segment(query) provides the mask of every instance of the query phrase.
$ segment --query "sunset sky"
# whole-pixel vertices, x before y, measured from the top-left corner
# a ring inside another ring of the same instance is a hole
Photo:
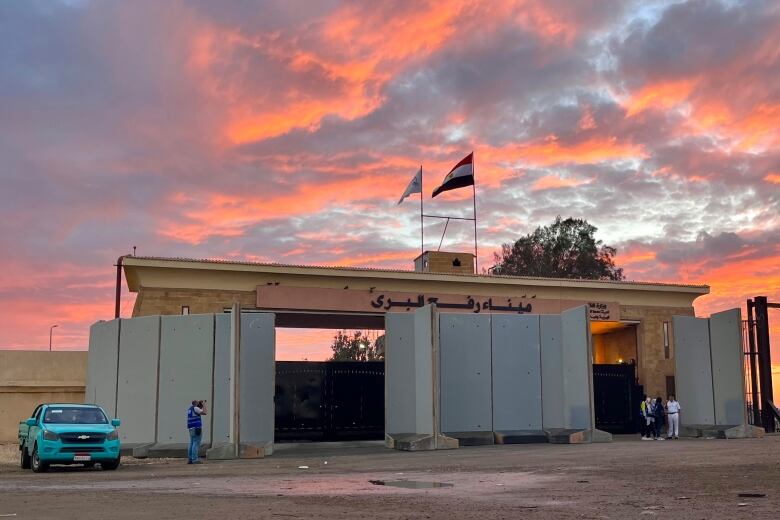
[[[234,259],[291,263],[408,268],[419,251],[419,200],[415,194],[400,206],[395,204],[416,170],[423,164],[427,209],[471,216],[471,189],[450,192],[430,202],[430,193],[457,161],[474,150],[481,266],[491,266],[492,251],[560,215],[584,218],[599,228],[598,237],[618,249],[617,263],[632,280],[710,284],[713,294],[696,301],[699,316],[742,305],[748,297],[763,295],[780,302],[780,3],[773,1],[626,1],[616,0],[420,1],[109,1],[0,1],[0,349],[46,348],[53,323],[56,348],[86,349],[89,324],[113,317],[114,262],[137,246],[139,255]],[[468,249],[473,238],[471,223],[451,224],[443,249]],[[771,311],[775,361],[780,363],[780,311]],[[442,223],[431,221],[425,230],[427,248],[437,247]],[[130,315],[133,297],[126,294],[121,314]]]

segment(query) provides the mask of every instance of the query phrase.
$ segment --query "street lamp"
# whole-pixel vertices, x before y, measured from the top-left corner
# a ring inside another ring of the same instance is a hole
[[[49,351],[52,351],[52,340],[53,328],[58,327],[58,325],[52,325],[50,328],[50,334],[49,347]]]

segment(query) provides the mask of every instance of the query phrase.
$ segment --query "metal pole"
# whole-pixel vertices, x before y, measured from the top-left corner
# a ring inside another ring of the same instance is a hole
[[[765,431],[769,433],[775,433],[775,421],[769,403],[773,399],[771,367],[770,341],[768,323],[768,311],[767,298],[763,296],[758,296],[754,298],[757,338],[759,371],[760,371],[760,386],[762,406],[762,414]]]
[[[437,251],[440,251],[443,240],[446,233],[446,230],[450,219],[448,217],[446,220],[444,229],[440,243],[438,248]]]
[[[472,150],[472,175],[474,179],[474,183],[472,184],[473,192],[473,201],[474,223],[474,235],[475,257],[475,274],[478,274],[478,263],[477,230],[477,220],[476,197],[476,191],[475,186],[476,182],[475,171],[475,164],[474,153]]]
[[[54,325],[50,327],[50,332],[49,347],[49,351],[52,351],[52,344],[53,328],[58,327],[58,325]]]
[[[752,398],[753,418],[753,424],[757,426],[762,424],[760,409],[761,411],[758,386],[758,374],[756,360],[755,329],[754,314],[754,303],[752,299],[747,299],[748,328],[748,342],[749,348],[750,378]]]
[[[421,234],[421,255],[424,254],[424,225],[423,214],[424,216],[423,207],[423,168],[421,164],[420,171],[420,212]]]
[[[117,261],[116,268],[117,266],[116,277],[115,302],[115,319],[120,317],[121,290],[122,280],[122,270],[123,260],[124,256],[120,256]]]

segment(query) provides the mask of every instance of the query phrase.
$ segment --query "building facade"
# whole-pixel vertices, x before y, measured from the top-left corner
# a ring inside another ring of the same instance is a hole
[[[308,266],[205,260],[125,256],[122,261],[128,288],[137,294],[132,316],[220,313],[239,303],[243,309],[267,310],[276,313],[278,327],[313,328],[364,328],[383,329],[385,313],[409,312],[428,303],[434,303],[447,311],[477,313],[483,312],[552,314],[583,305],[589,306],[594,364],[636,363],[639,382],[648,394],[663,396],[674,392],[675,379],[673,315],[694,316],[693,301],[709,292],[709,286],[615,281],[579,280],[484,275],[473,274],[473,254],[426,252],[415,260],[416,271],[343,267]]]

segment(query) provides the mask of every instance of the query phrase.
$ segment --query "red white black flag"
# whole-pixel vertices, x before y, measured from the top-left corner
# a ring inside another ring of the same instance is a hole
[[[432,198],[443,192],[467,186],[474,185],[473,160],[473,151],[458,163],[452,169],[447,175],[441,185],[433,191]]]

